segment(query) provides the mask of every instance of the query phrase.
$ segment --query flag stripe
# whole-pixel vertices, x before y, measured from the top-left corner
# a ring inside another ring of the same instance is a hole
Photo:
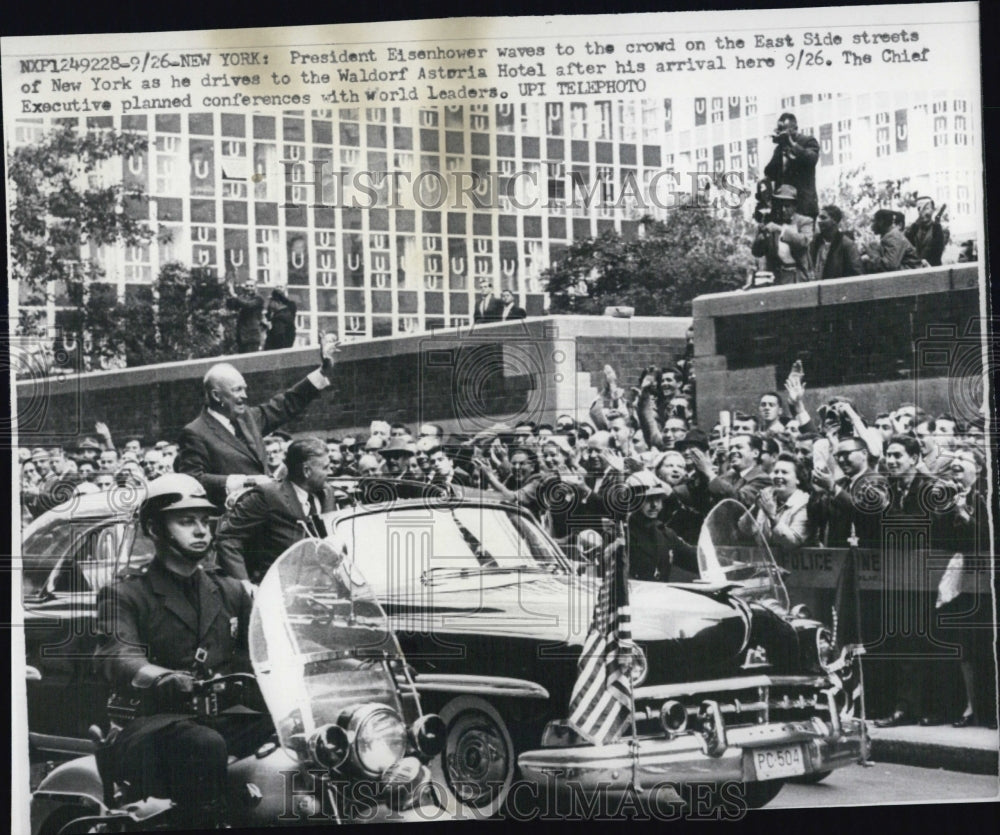
[[[578,666],[579,673],[571,693],[568,724],[592,744],[605,744],[619,737],[631,721],[631,677],[623,659],[631,650],[631,632],[627,580],[623,559],[612,549],[607,549],[602,559],[603,581],[596,600],[591,626],[585,641]]]

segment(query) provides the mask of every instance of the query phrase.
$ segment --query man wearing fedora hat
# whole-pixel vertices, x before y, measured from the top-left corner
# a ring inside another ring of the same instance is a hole
[[[402,437],[393,437],[386,446],[378,450],[385,461],[385,474],[393,478],[409,478],[410,465],[416,454],[416,445]]]
[[[815,178],[815,171],[819,157],[819,143],[814,137],[799,133],[796,116],[788,112],[781,114],[772,140],[776,146],[771,159],[764,170],[764,176],[770,179],[777,190],[786,185],[795,188],[796,212],[815,219],[819,210]]]
[[[798,197],[796,187],[789,185],[781,185],[771,198],[775,209],[774,218],[760,224],[752,248],[752,255],[765,258],[766,268],[774,274],[775,284],[793,284],[810,280],[809,244],[814,234],[814,220],[796,211]]]

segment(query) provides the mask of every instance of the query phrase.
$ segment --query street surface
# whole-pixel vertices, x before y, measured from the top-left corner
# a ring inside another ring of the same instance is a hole
[[[799,785],[788,782],[767,808],[883,804],[887,802],[956,802],[967,799],[998,798],[998,778],[994,776],[969,774],[958,772],[885,763],[876,763],[869,767],[846,767],[837,771],[818,785]]]

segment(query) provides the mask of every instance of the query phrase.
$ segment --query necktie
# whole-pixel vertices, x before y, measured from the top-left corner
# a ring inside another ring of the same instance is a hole
[[[319,538],[325,538],[327,535],[327,529],[320,515],[321,511],[321,504],[318,498],[315,494],[309,494],[310,516],[310,521]]]

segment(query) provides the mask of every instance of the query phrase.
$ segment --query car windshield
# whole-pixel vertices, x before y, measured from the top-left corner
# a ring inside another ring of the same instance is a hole
[[[374,701],[400,710],[400,703],[386,663],[402,657],[382,609],[356,567],[329,543],[306,539],[292,546],[272,565],[256,593],[250,624],[249,651],[259,687],[270,711],[282,745],[297,758],[305,759],[304,740],[323,724],[336,722],[347,706]]]
[[[698,556],[701,578],[713,582],[737,584],[739,596],[754,600],[775,599],[786,609],[789,604],[787,592],[781,574],[763,534],[756,522],[753,513],[734,500],[726,499],[714,507],[703,524],[698,543]]]
[[[465,573],[542,570],[547,571],[560,570],[564,565],[564,558],[539,528],[524,515],[511,508],[469,505],[452,507],[403,507],[352,516],[338,522],[336,530],[362,568],[371,586],[381,595],[390,589],[390,581],[407,577],[426,576],[428,572]]]

